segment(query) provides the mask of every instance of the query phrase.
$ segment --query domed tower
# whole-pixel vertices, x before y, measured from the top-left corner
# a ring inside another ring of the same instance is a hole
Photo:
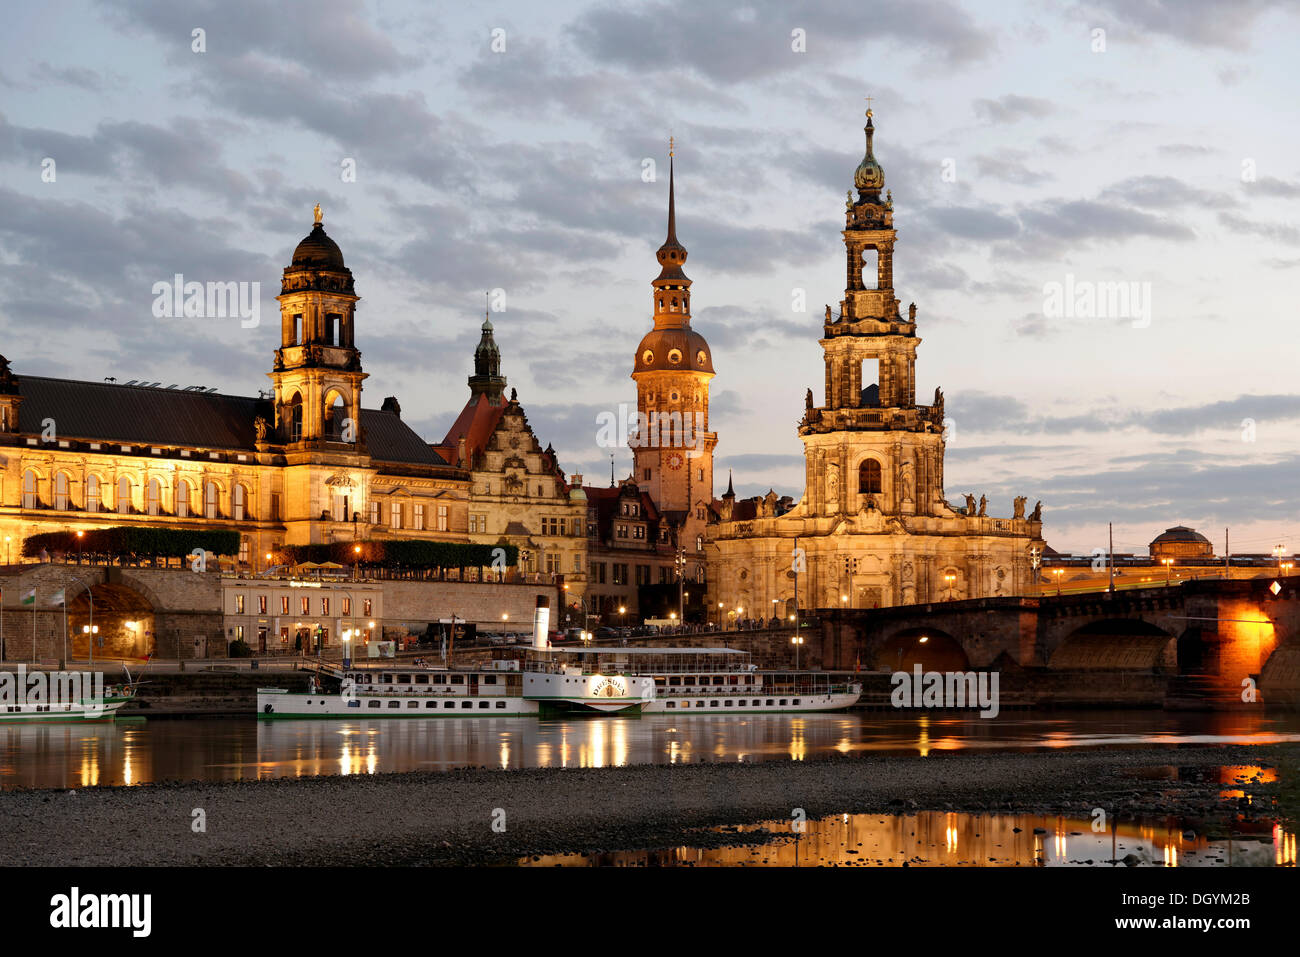
[[[320,205],[316,205],[313,229],[296,247],[290,265],[284,269],[281,294],[277,297],[282,313],[281,347],[275,352],[273,378],[276,426],[280,439],[291,449],[329,449],[337,451],[364,452],[364,437],[360,428],[362,373],[360,355],[354,344],[354,313],[357,300],[351,271],[346,267],[339,247],[324,231]]]
[[[667,238],[656,254],[662,270],[652,283],[654,326],[639,343],[631,376],[638,386],[638,432],[628,440],[634,451],[634,477],[639,487],[648,493],[662,512],[689,511],[696,501],[713,499],[713,456],[718,437],[709,428],[709,382],[714,376],[710,349],[703,336],[691,328],[690,293],[691,281],[681,269],[688,255],[675,234],[675,190],[672,146],[670,141],[670,182]]]

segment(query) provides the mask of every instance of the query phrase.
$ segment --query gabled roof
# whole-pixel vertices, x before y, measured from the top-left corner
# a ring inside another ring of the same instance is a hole
[[[483,450],[500,422],[506,407],[506,402],[501,399],[493,399],[482,392],[471,397],[437,448],[439,453],[450,463],[458,464],[460,439],[465,438],[467,467],[471,466],[477,454]]]

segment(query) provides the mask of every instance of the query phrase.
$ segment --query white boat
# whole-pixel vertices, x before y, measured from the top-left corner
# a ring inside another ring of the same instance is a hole
[[[128,688],[123,690],[110,689],[105,695],[80,699],[73,701],[36,703],[26,702],[6,705],[0,709],[0,723],[76,722],[112,720],[118,710],[134,698],[134,691]]]
[[[859,701],[861,685],[833,681],[829,675],[810,671],[761,671],[749,661],[748,653],[726,648],[628,648],[599,647],[558,650],[529,650],[525,658],[501,658],[474,668],[401,667],[390,663],[379,667],[357,666],[342,672],[339,690],[326,692],[312,685],[305,693],[278,688],[259,688],[256,711],[263,718],[355,717],[413,718],[542,717],[572,714],[728,713],[732,714],[817,712],[845,709]]]

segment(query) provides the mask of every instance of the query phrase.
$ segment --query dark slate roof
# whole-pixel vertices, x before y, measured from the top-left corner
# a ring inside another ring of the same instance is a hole
[[[362,408],[362,426],[365,432],[367,446],[373,460],[384,462],[446,466],[447,462],[397,415],[391,412]]]
[[[23,401],[20,407],[19,431],[39,435],[44,418],[53,419],[58,438],[163,446],[191,446],[203,448],[253,450],[255,441],[254,421],[258,415],[274,422],[272,403],[264,399],[22,375],[17,380]]]
[[[23,375],[16,379],[22,399],[19,415],[19,432],[35,435],[42,432],[44,419],[53,419],[58,438],[138,445],[194,447],[205,449],[255,451],[255,419],[260,415],[269,422],[274,420],[273,404],[268,399]],[[362,409],[362,424],[371,456],[375,461],[443,466],[447,463],[394,413],[378,410]]]

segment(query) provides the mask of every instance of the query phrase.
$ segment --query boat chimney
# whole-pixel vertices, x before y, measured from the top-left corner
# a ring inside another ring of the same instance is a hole
[[[549,622],[549,598],[545,595],[537,595],[534,619],[534,649],[545,650],[548,646]]]

